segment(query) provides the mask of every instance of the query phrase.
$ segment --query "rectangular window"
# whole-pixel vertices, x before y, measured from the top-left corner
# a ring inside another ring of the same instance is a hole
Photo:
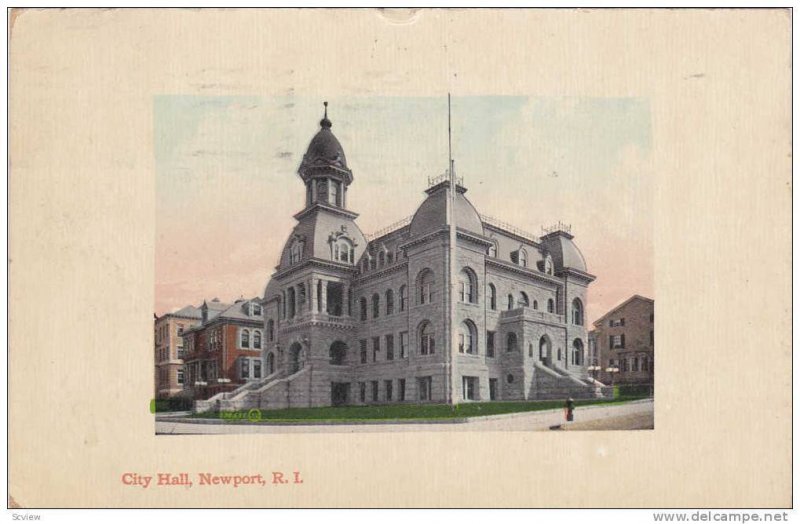
[[[419,400],[422,401],[427,401],[431,400],[432,377],[428,376],[429,377],[420,377],[417,379]]]
[[[386,360],[394,360],[394,339],[393,334],[389,334],[385,336]]]
[[[612,327],[624,326],[625,325],[625,321],[624,317],[619,319],[611,319],[609,322],[609,326]]]
[[[406,383],[405,379],[399,379],[398,382],[398,400],[400,401],[404,401],[406,400],[405,395],[406,397]]]
[[[373,402],[377,402],[379,398],[379,383],[377,380],[371,382],[372,394],[372,400]]]
[[[184,325],[180,324],[178,324],[177,328],[177,332],[178,336],[184,335],[183,334],[184,330]]]
[[[178,368],[177,371],[177,384],[182,385],[184,384],[184,369],[182,368]]]
[[[401,286],[400,291],[400,310],[401,312],[406,310],[407,304],[407,290],[406,286]]]
[[[403,359],[407,357],[408,353],[407,354],[408,342],[408,333],[409,332],[405,331],[400,333],[400,353],[399,358]]]
[[[615,349],[620,349],[625,347],[625,340],[624,333],[620,335],[610,335],[609,340],[610,348]]]
[[[639,370],[639,359],[638,357],[634,357],[633,359],[631,372],[632,371],[634,372],[638,372]]]
[[[244,358],[240,360],[241,378],[245,379],[249,378],[249,359]]]
[[[260,359],[254,359],[253,362],[253,378],[257,379],[261,379],[262,364]]]
[[[360,402],[365,403],[366,401],[366,383],[364,382],[359,382],[359,388]]]
[[[464,400],[477,400],[477,390],[478,378],[474,377],[464,376],[462,379],[462,391]]]
[[[498,379],[496,378],[490,378],[489,381],[489,390],[490,400],[497,400],[498,392],[497,390],[498,386]]]
[[[385,387],[385,400],[387,401],[391,401],[393,396],[393,384],[392,380],[386,380],[384,381]]]
[[[487,331],[487,357],[495,357],[495,331]]]
[[[380,337],[373,337],[372,341],[373,343],[373,362],[377,362],[378,356],[378,354],[380,350]]]
[[[368,363],[367,362],[367,339],[363,339],[359,341],[360,345],[360,359],[362,364]]]

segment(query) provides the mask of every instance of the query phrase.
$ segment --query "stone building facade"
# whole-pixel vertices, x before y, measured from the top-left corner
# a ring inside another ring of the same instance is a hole
[[[445,176],[429,181],[425,199],[412,217],[367,238],[356,223],[358,215],[348,208],[347,191],[354,177],[326,114],[297,171],[305,187],[305,202],[263,295],[265,344],[263,352],[265,379],[226,395],[218,395],[197,409],[275,408],[405,402],[457,403],[467,401],[510,400],[596,396],[602,394],[601,385],[587,376],[585,357],[587,338],[585,308],[588,285],[594,280],[568,229],[556,228],[539,239],[479,214],[466,197],[464,182]],[[451,220],[455,223],[456,241],[451,250]],[[455,259],[455,272],[449,270],[452,253]]]
[[[192,306],[187,306],[179,310],[154,318],[155,398],[162,399],[182,395],[185,381],[183,365],[184,349],[183,332],[198,324],[201,318],[200,310]]]
[[[604,382],[619,384],[653,384],[654,370],[654,300],[639,295],[635,295],[630,298],[594,322],[594,328],[590,333],[590,362],[600,368],[597,373],[598,379]],[[619,369],[611,374],[608,369]]]
[[[264,318],[259,298],[246,300],[240,299],[231,304],[222,303],[217,299],[204,303],[198,310],[201,318],[197,324],[183,332],[185,351],[185,394],[195,399],[203,400],[217,394],[232,391],[247,383],[261,380],[264,376],[262,353],[265,343],[263,329]]]

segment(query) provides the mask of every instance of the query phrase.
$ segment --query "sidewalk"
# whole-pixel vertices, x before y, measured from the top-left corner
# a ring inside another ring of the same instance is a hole
[[[434,424],[419,422],[399,424],[390,423],[372,424],[315,424],[311,425],[227,424],[222,421],[211,423],[200,423],[156,418],[156,434],[249,434],[258,433],[275,434],[298,433],[422,432],[443,431],[548,431],[551,426],[557,426],[564,423],[563,409],[545,411],[516,413],[486,417],[475,417],[450,423],[439,422]],[[653,418],[653,400],[649,399],[608,406],[593,406],[579,407],[575,409],[575,421],[569,426],[594,421],[602,421],[635,415]],[[626,429],[609,427],[600,429]]]

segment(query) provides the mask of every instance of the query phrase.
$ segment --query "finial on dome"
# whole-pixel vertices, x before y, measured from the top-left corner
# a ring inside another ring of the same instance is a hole
[[[332,127],[332,124],[327,115],[327,110],[328,102],[324,100],[324,107],[325,107],[323,119],[320,121],[320,125],[323,129],[324,128],[328,129]]]

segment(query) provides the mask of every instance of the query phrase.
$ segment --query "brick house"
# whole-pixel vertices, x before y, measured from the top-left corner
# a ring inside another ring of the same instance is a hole
[[[589,333],[590,343],[589,359],[592,365],[599,366],[598,379],[603,382],[623,384],[652,384],[654,375],[654,300],[638,295],[634,295],[610,311],[594,322],[594,329]],[[607,371],[608,367],[620,370],[612,374]]]
[[[263,378],[261,352],[264,344],[263,333],[263,317],[260,299],[240,299],[231,304],[221,303],[217,298],[205,303],[199,308],[200,316],[199,324],[183,332],[186,350],[185,366],[187,394],[196,399],[206,399],[216,394],[233,390],[242,385]]]
[[[169,398],[183,394],[184,382],[184,374],[183,365],[184,349],[183,332],[188,329],[200,323],[201,313],[199,309],[190,305],[175,312],[156,317],[154,321],[154,335],[155,387],[155,397],[159,399]]]
[[[332,132],[327,110],[319,131],[313,138],[297,172],[305,186],[305,207],[293,217],[298,221],[286,242],[275,271],[265,289],[263,299],[266,342],[263,351],[265,377],[255,386],[231,396],[217,396],[196,409],[275,408],[330,405],[411,402],[453,403],[475,401],[597,396],[601,386],[587,376],[584,352],[588,342],[584,311],[588,285],[594,280],[567,227],[560,225],[539,238],[478,213],[466,197],[464,182],[446,176],[430,179],[423,202],[412,217],[367,238],[356,223],[358,215],[348,208],[347,191],[354,179],[341,145]]]

